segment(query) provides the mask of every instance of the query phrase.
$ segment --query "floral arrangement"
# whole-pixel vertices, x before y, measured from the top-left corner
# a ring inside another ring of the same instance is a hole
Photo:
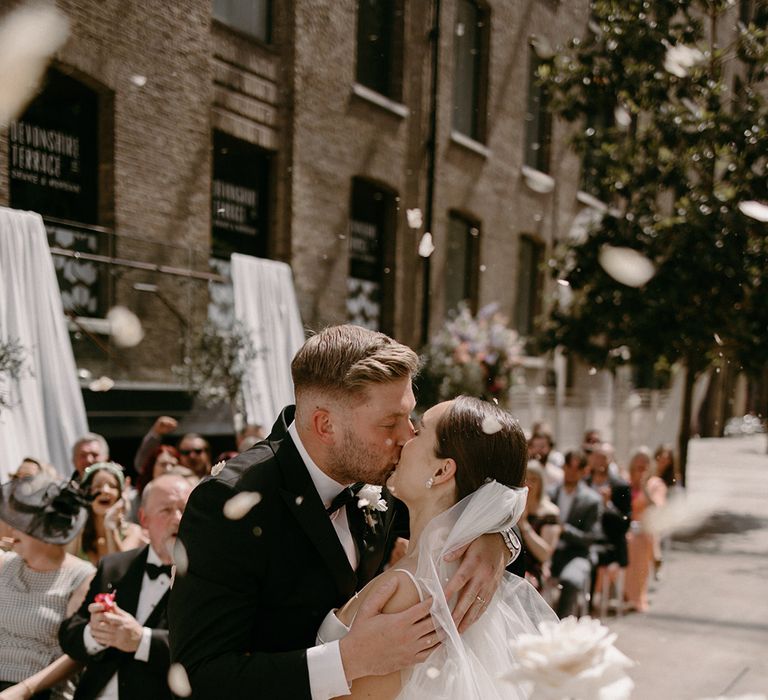
[[[432,339],[422,353],[423,369],[419,383],[419,397],[422,405],[430,405],[462,394],[496,400],[503,403],[507,392],[513,381],[513,371],[523,353],[524,342],[517,332],[508,327],[507,319],[498,311],[498,304],[490,304],[473,316],[467,305],[463,303]]]
[[[616,635],[598,621],[585,616],[581,618],[569,617],[559,622],[542,622],[538,634],[521,635],[512,644],[517,663],[509,678],[516,682],[527,681],[533,685],[532,700],[561,700],[565,698],[576,700],[627,700],[630,696],[634,685],[625,670],[635,664],[614,646]]]
[[[357,502],[358,508],[363,509],[366,522],[371,529],[375,529],[376,523],[374,512],[384,512],[388,509],[388,505],[386,501],[382,496],[382,486],[366,484],[357,492]]]

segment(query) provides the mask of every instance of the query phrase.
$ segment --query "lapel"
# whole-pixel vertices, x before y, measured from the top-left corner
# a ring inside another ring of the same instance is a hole
[[[140,550],[129,566],[124,576],[115,584],[116,594],[116,601],[121,608],[130,614],[135,616],[142,584],[146,562],[148,554],[148,545]]]
[[[356,588],[357,578],[349,563],[348,559],[305,466],[289,435],[283,433],[279,448],[275,453],[280,466],[283,479],[283,487],[279,490],[286,505],[327,565],[341,594],[347,598],[353,595]],[[286,411],[283,415],[286,419],[293,416]],[[270,440],[275,436],[276,431],[274,428]]]
[[[143,626],[153,629],[163,629],[167,628],[167,623],[165,620],[166,608],[170,591],[169,587],[151,612],[148,618],[144,621]]]

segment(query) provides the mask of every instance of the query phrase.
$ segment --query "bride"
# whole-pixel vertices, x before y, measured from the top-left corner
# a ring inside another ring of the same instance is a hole
[[[503,530],[520,517],[526,504],[526,488],[520,488],[524,479],[527,450],[525,436],[516,421],[496,405],[464,396],[434,406],[425,413],[417,435],[403,447],[399,463],[387,483],[388,488],[409,507],[411,537],[405,557],[393,568],[380,575],[342,608],[327,615],[318,632],[318,643],[340,639],[342,644],[360,606],[375,591],[396,581],[398,588],[383,611],[400,612],[430,596],[433,600],[431,614],[441,642],[425,661],[405,671],[356,679],[347,698],[456,700],[528,698],[528,688],[507,678],[514,661],[508,644],[521,633],[536,633],[539,622],[558,619],[531,585],[509,573],[490,601],[477,597],[475,604],[486,608],[480,619],[461,636],[451,616],[452,600],[446,600],[442,588],[457,566],[443,561],[446,554],[469,543],[480,534]]]

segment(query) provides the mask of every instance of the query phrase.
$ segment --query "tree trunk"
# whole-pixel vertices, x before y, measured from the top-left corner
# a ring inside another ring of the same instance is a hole
[[[688,446],[690,438],[691,429],[692,407],[693,392],[696,375],[695,369],[692,364],[689,358],[685,364],[685,377],[680,425],[678,437],[678,442],[679,464],[681,485],[686,488],[687,482],[687,468]]]

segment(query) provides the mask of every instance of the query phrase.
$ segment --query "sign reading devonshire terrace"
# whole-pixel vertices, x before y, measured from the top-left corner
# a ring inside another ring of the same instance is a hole
[[[15,208],[33,210],[43,215],[88,224],[98,223],[98,95],[82,84],[52,69],[48,75],[44,89],[30,105],[20,119],[9,124],[9,168],[11,205]]]

